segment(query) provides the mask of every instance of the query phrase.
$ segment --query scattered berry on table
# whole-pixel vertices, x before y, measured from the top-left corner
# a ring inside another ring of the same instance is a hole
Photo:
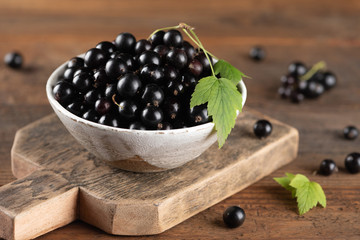
[[[23,64],[23,57],[20,53],[16,52],[11,52],[7,54],[6,54],[4,58],[4,60],[5,64],[9,66],[10,68],[17,69],[21,68]]]
[[[360,153],[356,152],[354,152],[350,154],[345,158],[345,166],[348,171],[353,174],[358,173],[360,172]]]
[[[237,206],[232,206],[228,208],[227,208],[223,214],[223,220],[226,225],[230,228],[235,228],[240,226],[244,223],[246,215],[245,216],[245,211],[241,208]]]
[[[254,60],[255,61],[259,61],[263,60],[266,56],[265,50],[261,47],[260,46],[256,46],[252,48],[251,49],[249,53],[250,58]]]
[[[327,176],[331,175],[333,172],[337,171],[337,167],[334,161],[330,159],[326,159],[321,162],[318,173],[322,175]]]
[[[269,121],[265,120],[258,120],[254,125],[253,130],[255,135],[259,138],[265,138],[271,134],[272,130],[272,125]]]
[[[357,138],[359,134],[359,130],[354,126],[348,126],[344,128],[343,133],[343,134],[346,139],[353,140]]]

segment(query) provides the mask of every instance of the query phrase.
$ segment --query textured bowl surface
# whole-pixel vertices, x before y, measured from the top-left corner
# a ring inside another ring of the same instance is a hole
[[[208,123],[193,127],[170,130],[158,130],[154,131],[138,130],[133,130],[121,128],[116,128],[99,124],[80,118],[68,111],[55,100],[52,90],[58,79],[65,69],[67,63],[64,63],[53,72],[47,82],[46,89],[48,99],[53,109],[61,121],[73,137],[90,152],[100,158],[107,161],[112,165],[125,170],[140,172],[146,172],[161,171],[178,167],[197,157],[213,144],[216,140],[216,134],[213,123]],[[243,97],[242,104],[244,106],[247,94],[246,88],[242,80],[238,85]]]

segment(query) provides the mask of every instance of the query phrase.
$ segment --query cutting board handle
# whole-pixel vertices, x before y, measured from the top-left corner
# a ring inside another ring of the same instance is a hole
[[[28,239],[36,237],[57,228],[65,225],[73,221],[77,218],[77,207],[78,187],[71,186],[67,180],[60,175],[48,170],[38,170],[26,177],[5,185],[0,188],[0,238],[12,240]]]

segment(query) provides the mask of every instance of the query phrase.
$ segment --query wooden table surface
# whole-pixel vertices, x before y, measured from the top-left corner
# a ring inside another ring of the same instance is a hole
[[[15,179],[11,173],[10,152],[15,132],[23,126],[52,112],[45,95],[45,84],[49,75],[56,67],[73,56],[83,52],[103,40],[112,40],[119,32],[130,31],[139,39],[147,37],[154,29],[185,22],[196,27],[197,33],[209,50],[216,55],[229,61],[253,78],[246,81],[248,92],[247,106],[272,116],[297,128],[300,133],[299,156],[295,161],[242,191],[165,232],[156,236],[148,236],[143,239],[360,239],[360,174],[350,175],[344,169],[344,159],[349,152],[360,151],[360,138],[354,141],[344,140],[341,135],[342,129],[349,124],[360,126],[360,2],[356,0],[330,1],[297,0],[289,1],[282,0],[236,1],[229,0],[215,1],[114,1],[47,1],[43,0],[29,1],[22,0],[14,1],[0,0],[0,55],[4,56],[9,51],[18,50],[25,56],[25,67],[17,72],[0,63],[0,187]],[[298,105],[280,99],[277,94],[280,76],[286,72],[288,64],[294,60],[300,60],[310,65],[322,60],[326,61],[330,69],[338,75],[339,83],[335,88],[316,100],[308,100]],[[325,209],[317,207],[301,217],[296,213],[296,201],[271,178],[281,176],[286,172],[305,174],[322,185],[327,197],[328,205]],[[128,237],[111,236],[82,222],[76,222],[38,238],[43,240],[78,239],[132,239]],[[222,222],[222,212],[231,205],[239,205],[246,211],[247,217],[244,225],[236,229],[227,229]],[[332,158],[340,168],[339,172],[329,177],[311,176],[324,158]],[[247,58],[249,49],[257,43],[265,47],[268,56],[264,62],[256,63]]]

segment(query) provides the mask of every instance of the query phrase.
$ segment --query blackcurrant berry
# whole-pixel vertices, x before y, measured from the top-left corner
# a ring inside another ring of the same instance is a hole
[[[70,59],[67,65],[67,68],[71,68],[74,67],[79,68],[84,67],[84,59],[79,57],[75,57],[71,59]]]
[[[193,108],[189,108],[188,113],[188,117],[189,123],[193,125],[197,125],[205,123],[207,123],[209,120],[207,108],[207,104],[201,104],[203,105],[196,106]]]
[[[115,127],[119,128],[120,127],[124,127],[125,124],[119,121],[115,116],[108,114],[101,116],[98,122],[99,123],[103,125],[112,126],[110,127]]]
[[[93,109],[91,109],[87,111],[82,115],[82,119],[83,118],[90,121],[94,122],[98,122],[99,118],[100,118],[98,112]]]
[[[138,107],[136,103],[134,101],[130,100],[124,100],[119,103],[118,111],[120,116],[128,120],[134,119],[136,116],[138,111]]]
[[[61,105],[65,106],[69,104],[75,99],[78,94],[78,91],[74,88],[72,84],[68,83],[69,82],[61,81],[63,82],[59,82],[54,86],[53,91],[53,93],[55,98]]]
[[[94,72],[92,70],[87,67],[81,67],[79,68],[74,72],[73,76],[75,77],[75,76],[80,74],[81,73],[85,73],[90,75]]]
[[[177,80],[178,76],[179,76],[179,74],[178,70],[173,67],[174,66],[165,65],[164,68],[165,79],[168,81]]]
[[[180,113],[180,109],[181,104],[179,99],[172,97],[174,98],[169,98],[164,102],[163,107],[163,111],[166,118],[169,119],[173,120],[177,118],[177,117]]]
[[[93,76],[86,73],[80,73],[74,77],[72,82],[73,84],[79,91],[84,93],[90,90],[93,86],[94,82],[94,78]]]
[[[173,127],[170,123],[166,122],[161,122],[163,123],[159,123],[157,127],[158,130],[169,130],[173,129]]]
[[[142,84],[138,76],[132,73],[128,73],[119,79],[119,80],[117,84],[117,91],[120,95],[121,96],[133,97],[134,96],[139,92],[142,86]]]
[[[203,66],[202,65],[198,59],[194,59],[190,62],[189,67],[189,69],[193,75],[198,76],[200,76],[203,70]]]
[[[141,122],[137,121],[136,121],[131,123],[130,122],[129,129],[134,130],[146,130],[145,124],[144,126]]]
[[[360,153],[356,152],[349,154],[345,159],[345,166],[348,171],[353,174],[360,172]]]
[[[63,74],[63,78],[68,81],[71,82],[72,82],[72,80],[74,77],[77,70],[79,70],[79,68],[77,67],[69,67],[71,68],[66,68]]]
[[[96,46],[96,48],[103,50],[103,51],[108,53],[110,54],[117,51],[117,50],[116,46],[112,43],[107,41],[103,41],[99,43]]]
[[[125,62],[118,58],[113,58],[115,59],[109,59],[106,64],[105,69],[107,76],[108,76],[112,79],[116,79],[127,72],[127,66]]]
[[[324,86],[326,90],[328,90],[335,86],[337,82],[337,79],[335,75],[331,72],[326,72],[325,71],[324,76],[321,82],[320,83]]]
[[[118,35],[115,40],[115,46],[119,49],[117,50],[123,53],[132,53],[134,52],[134,48],[136,43],[136,39],[135,38],[131,33],[126,33],[126,32]]]
[[[151,43],[148,40],[142,39],[138,41],[137,41],[134,48],[135,54],[138,55],[144,52],[145,51],[150,50],[152,47]]]
[[[194,89],[197,83],[197,80],[194,75],[189,72],[184,72],[181,77],[181,81],[187,89],[188,88]]]
[[[111,104],[110,100],[104,99],[106,98],[100,98],[102,99],[98,99],[95,103],[95,108],[96,112],[100,114],[100,115],[104,115],[108,113],[109,112],[111,108]]]
[[[114,58],[117,58],[123,61],[126,65],[128,70],[132,70],[136,69],[137,65],[137,64],[133,58],[132,55],[131,55],[127,53],[118,53],[116,54],[115,54]]]
[[[164,34],[163,39],[164,44],[168,46],[175,47],[181,47],[183,43],[183,38],[180,32],[176,30],[170,30]]]
[[[168,92],[171,96],[178,96],[183,95],[185,91],[185,87],[183,83],[177,80],[171,80],[169,81],[168,82],[166,88]]]
[[[201,52],[194,58],[196,59],[201,63],[203,67],[202,76],[207,76],[211,74],[211,69],[210,64],[207,58],[203,52]],[[211,56],[208,55],[209,58],[211,62],[211,65],[213,62]]]
[[[142,110],[141,115],[141,120],[146,126],[153,127],[157,127],[158,124],[163,121],[163,113],[161,109],[157,107],[153,106],[147,106]]]
[[[84,59],[86,66],[90,68],[91,69],[95,69],[102,66],[106,66],[105,65],[109,57],[108,55],[109,54],[104,51],[100,49],[96,48],[92,48],[86,52]]]
[[[260,61],[264,59],[266,55],[265,51],[262,47],[258,46],[256,46],[252,48],[251,49],[249,53],[250,58],[254,60],[255,61]]]
[[[184,50],[178,49],[172,49],[167,53],[166,58],[166,62],[171,65],[178,69],[180,69],[184,68],[187,64],[188,59],[186,54]]]
[[[84,114],[85,110],[86,112],[88,108],[81,102],[75,102],[71,103],[65,108],[69,111],[75,115],[79,116],[80,117]]]
[[[282,76],[280,80],[281,80],[282,86],[286,87],[291,86],[293,86],[299,82],[299,79],[296,77],[290,74]]]
[[[155,47],[153,51],[159,54],[159,55],[164,61],[166,58],[166,56],[170,49],[167,46],[163,45],[159,45]]]
[[[301,62],[294,62],[289,65],[288,70],[289,74],[291,74],[295,76],[300,76],[304,75],[307,71],[307,67]]]
[[[264,138],[270,135],[272,131],[272,125],[269,121],[265,120],[259,120],[254,124],[253,131],[254,129],[254,134],[259,138]]]
[[[5,64],[9,66],[10,68],[17,69],[21,68],[21,67],[23,63],[23,58],[21,54],[17,52],[12,52],[5,55],[4,60]]]
[[[308,98],[316,98],[323,94],[325,90],[323,85],[320,83],[316,81],[312,80],[308,80],[307,82],[307,86],[304,92],[304,95]]]
[[[326,159],[322,161],[319,168],[319,173],[325,176],[329,176],[330,175],[335,171],[337,171],[337,169],[336,165],[334,161],[330,159]]]
[[[105,69],[101,68],[101,69],[96,70],[94,74],[94,78],[95,86],[99,88],[103,87],[107,84],[112,82],[110,78],[107,75]]]
[[[184,40],[182,48],[180,49],[184,50],[187,56],[188,61],[191,61],[194,57],[196,52],[195,49],[189,42],[185,41]]]
[[[155,106],[159,106],[163,101],[165,96],[163,91],[158,85],[154,84],[147,84],[145,87],[143,94],[141,98],[142,102],[146,104],[150,104]]]
[[[111,100],[114,95],[119,95],[117,91],[117,84],[109,84],[105,89],[105,90],[104,94],[106,99]]]
[[[153,46],[162,45],[163,43],[163,39],[165,32],[163,31],[160,31],[156,32],[156,33],[152,35],[150,39]]]
[[[354,126],[347,126],[345,129],[344,127],[343,134],[346,139],[353,140],[357,138],[359,134],[359,133],[358,129]]]
[[[102,97],[102,95],[99,89],[91,89],[91,90],[87,92],[84,96],[84,98],[85,102],[89,104],[94,105],[96,101]]]
[[[143,66],[140,71],[140,75],[141,79],[145,82],[150,82],[158,84],[162,84],[164,81],[165,74],[164,73],[164,69],[163,67],[151,64],[146,64],[148,65]]]
[[[243,209],[237,206],[233,206],[228,208],[227,208],[223,214],[223,220],[226,225],[230,228],[235,228],[241,226],[244,222],[246,217],[245,212]]]
[[[143,65],[149,64],[160,65],[161,63],[161,59],[159,54],[153,51],[149,50],[150,51],[146,51],[139,55],[138,60],[138,64],[141,66],[145,66]]]

